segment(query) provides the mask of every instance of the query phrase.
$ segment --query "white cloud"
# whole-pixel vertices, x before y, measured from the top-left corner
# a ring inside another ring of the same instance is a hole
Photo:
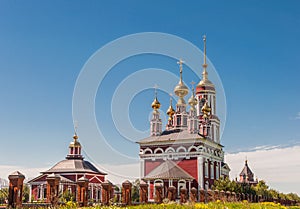
[[[108,173],[107,179],[108,179],[115,184],[121,184],[126,180],[133,181],[139,178],[139,175],[140,167],[139,163],[133,163],[135,164],[116,165],[98,165],[97,167],[101,170]]]

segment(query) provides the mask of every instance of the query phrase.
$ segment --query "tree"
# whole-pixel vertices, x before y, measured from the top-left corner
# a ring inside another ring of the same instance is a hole
[[[300,202],[300,197],[295,193],[289,193],[286,195],[289,200],[294,200]]]
[[[268,192],[269,186],[266,185],[265,181],[261,180],[260,180],[256,186],[255,185],[254,189],[256,193],[256,195],[267,196],[268,196]]]
[[[279,196],[279,192],[273,189],[269,189],[268,191],[268,195],[267,196],[271,198],[276,198],[276,200]]]
[[[26,184],[23,185],[22,202],[23,201],[24,202],[28,202],[29,200],[29,196],[30,190],[28,185]]]
[[[133,182],[132,183],[132,201],[135,202],[139,202],[139,187],[140,183],[139,179],[137,179]]]
[[[71,193],[68,189],[64,191],[61,195],[60,200],[62,202],[66,202],[64,203],[71,201],[73,201],[71,202],[75,201],[75,198],[73,194],[72,195],[72,191]]]
[[[5,202],[8,198],[8,188],[3,188],[1,189],[0,190],[0,204],[4,204]]]
[[[237,193],[254,194],[255,194],[255,190],[254,189],[250,184],[244,183],[239,183],[233,180],[231,181],[227,176],[225,179],[221,177],[221,178],[215,181],[213,187],[212,185],[212,189],[218,189],[220,192],[221,190],[228,191]]]
[[[216,189],[220,191],[222,190],[226,191],[230,191],[232,190],[231,185],[232,187],[231,182],[227,176],[225,179],[222,177],[220,178],[214,182],[214,186],[213,184],[212,189],[216,190]]]

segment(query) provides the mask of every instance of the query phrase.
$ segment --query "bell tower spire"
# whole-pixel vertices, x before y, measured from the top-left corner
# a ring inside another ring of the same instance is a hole
[[[203,65],[203,73],[202,71],[203,80],[208,80],[208,76],[207,69],[206,69],[208,65],[207,66],[206,57],[206,35],[203,35],[204,49],[204,61],[202,67]]]
[[[207,60],[207,48],[206,43],[207,39],[205,34],[202,38],[203,38],[203,42],[204,46],[203,51],[203,63],[202,65],[203,69],[202,74],[202,78],[196,87],[196,97],[198,101],[198,103],[196,107],[197,111],[197,116],[199,116],[200,120],[200,133],[203,128],[209,127],[209,130],[205,135],[209,136],[212,140],[218,143],[220,143],[220,121],[217,115],[216,114],[216,92],[214,84],[208,79],[208,75],[207,68],[208,67]]]

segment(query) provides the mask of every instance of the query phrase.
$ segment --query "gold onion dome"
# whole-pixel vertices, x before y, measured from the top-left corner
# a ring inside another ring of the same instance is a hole
[[[208,117],[209,112],[210,114],[211,108],[209,106],[207,100],[201,109],[202,113],[203,111],[204,117]]]
[[[177,96],[181,98],[185,97],[188,93],[188,88],[182,81],[181,79],[180,82],[175,86],[174,91]]]
[[[172,117],[175,113],[175,111],[172,106],[171,103],[167,111],[167,114],[171,119]]]
[[[188,87],[183,83],[182,78],[182,65],[184,62],[180,59],[177,63],[179,64],[180,68],[180,78],[179,83],[175,86],[174,91],[175,94],[180,98],[179,102],[185,103],[183,99],[183,97],[185,97],[188,93]]]
[[[198,102],[193,93],[192,96],[189,98],[188,103],[191,105],[189,106],[195,107],[193,106],[197,105]]]
[[[156,96],[154,100],[152,103],[152,105],[151,105],[154,110],[155,110],[159,109],[161,104],[159,102]]]

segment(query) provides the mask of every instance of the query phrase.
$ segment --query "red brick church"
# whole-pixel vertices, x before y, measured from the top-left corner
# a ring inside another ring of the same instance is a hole
[[[178,196],[181,188],[185,188],[189,193],[194,186],[197,190],[210,188],[217,178],[229,176],[230,167],[224,161],[224,154],[223,147],[220,143],[220,121],[217,115],[216,104],[216,92],[214,84],[208,78],[206,58],[206,39],[204,36],[204,62],[203,66],[202,79],[196,87],[196,91],[192,90],[192,95],[188,100],[188,105],[186,104],[185,97],[189,92],[188,88],[183,82],[183,60],[178,61],[180,72],[180,78],[179,83],[174,87],[174,92],[178,99],[174,111],[172,101],[170,98],[170,105],[166,113],[169,117],[168,122],[164,131],[162,129],[162,122],[159,111],[160,105],[156,92],[152,105],[153,111],[150,123],[150,136],[139,141],[140,149],[140,171],[141,179],[149,184],[148,191],[148,197],[149,201],[153,201],[155,194],[155,185],[160,184],[163,189],[163,193],[166,194],[169,187],[171,186],[176,188]]]
[[[46,201],[47,185],[47,177],[53,177],[51,176],[59,177],[59,191],[61,194],[66,191],[69,191],[76,198],[76,188],[78,180],[82,180],[83,179],[89,182],[88,193],[88,199],[91,199],[95,202],[101,202],[101,183],[105,181],[105,177],[106,173],[99,171],[94,165],[89,162],[85,160],[81,153],[81,144],[79,143],[77,134],[75,134],[72,141],[69,146],[69,153],[66,157],[66,159],[59,162],[52,167],[48,170],[41,172],[41,175],[29,181],[28,183],[30,187],[30,200],[37,201]]]

